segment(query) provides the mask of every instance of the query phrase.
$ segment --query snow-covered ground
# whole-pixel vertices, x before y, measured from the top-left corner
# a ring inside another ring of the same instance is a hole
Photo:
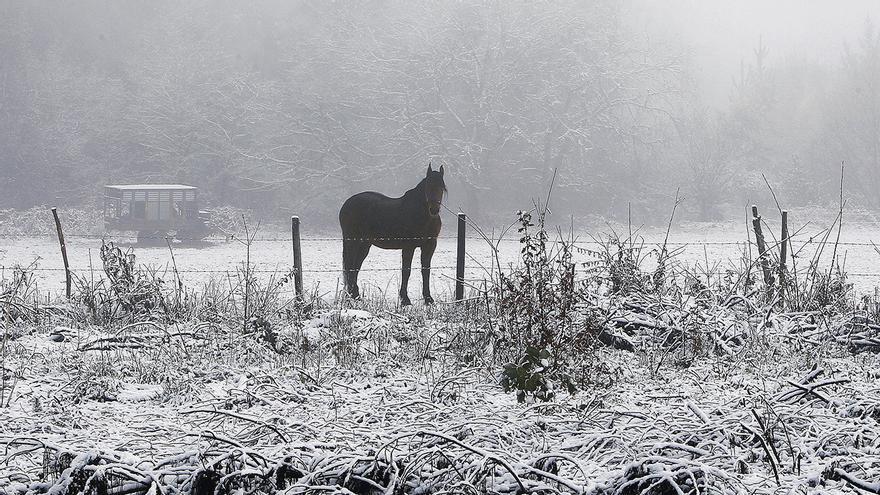
[[[875,307],[841,308],[832,303],[809,312],[780,312],[757,291],[744,297],[683,287],[665,301],[658,294],[588,298],[604,315],[603,326],[628,334],[633,351],[599,348],[594,354],[572,356],[590,380],[572,395],[559,390],[553,402],[519,402],[499,384],[505,350],[492,348],[501,329],[486,313],[487,300],[400,309],[395,302],[399,253],[374,249],[361,276],[369,296],[357,303],[335,300],[341,243],[305,236],[306,284],[325,296],[303,317],[284,288],[267,321],[243,327],[238,315],[213,315],[202,321],[91,324],[87,312],[44,294],[62,288],[61,271],[37,271],[42,300],[52,300],[30,318],[23,302],[4,298],[0,410],[0,442],[6,445],[0,465],[0,495],[31,493],[107,493],[137,495],[152,493],[326,493],[582,493],[594,494],[675,493],[880,493],[880,326],[870,319]],[[701,226],[675,231],[670,238],[681,264],[721,271],[738,256],[746,229],[732,225]],[[245,260],[245,246],[234,241],[172,247],[183,283],[193,289]],[[61,268],[56,243],[52,238],[18,238],[0,246],[0,264]],[[289,269],[290,244],[282,235],[267,234],[251,246],[251,259],[259,278]],[[445,300],[450,295],[456,240],[443,238],[435,257],[434,292]],[[72,238],[69,245],[73,268],[99,267],[99,239]],[[869,246],[841,245],[849,272],[872,273],[880,256]],[[484,242],[470,239],[468,279],[481,280],[492,253]],[[169,248],[132,246],[142,264],[172,268]],[[843,242],[869,244],[877,232],[867,226],[845,229]],[[501,264],[515,263],[520,251],[516,241],[501,242]],[[648,244],[663,242],[663,230],[641,231]],[[874,287],[871,276],[851,278],[863,293]],[[410,284],[411,297],[421,292],[417,271]],[[814,242],[804,249],[800,264],[815,252]]]
[[[514,394],[504,392],[484,365],[466,366],[452,357],[464,341],[485,330],[464,315],[438,310],[327,309],[311,318],[279,329],[274,351],[256,336],[212,325],[134,325],[116,329],[52,327],[22,330],[11,336],[4,353],[5,405],[0,408],[0,441],[8,444],[0,468],[0,493],[22,493],[26,485],[42,479],[54,482],[66,467],[101,465],[99,480],[142,494],[155,485],[194,491],[202,473],[227,473],[231,486],[240,487],[249,474],[256,493],[274,492],[261,483],[288,466],[289,493],[380,493],[393,485],[401,493],[433,493],[442,488],[457,493],[553,493],[675,493],[674,485],[689,493],[858,493],[841,476],[874,483],[880,476],[880,364],[877,353],[852,354],[840,344],[808,344],[828,329],[807,325],[797,316],[775,318],[760,342],[728,355],[681,361],[679,354],[643,344],[634,353],[605,349],[595,355],[604,370],[595,386],[571,396],[561,393],[553,403],[517,403]],[[804,389],[825,380],[834,381],[811,393]],[[69,484],[85,481],[72,475],[68,468]]]
[[[723,270],[744,251],[748,233],[743,223],[700,224],[678,226],[669,236],[670,248],[684,264]],[[174,260],[185,284],[195,287],[213,277],[225,277],[225,272],[234,272],[246,259],[246,248],[240,241],[208,241],[198,245],[174,243]],[[63,289],[63,265],[58,244],[54,237],[0,238],[0,270],[9,271],[15,264],[26,266],[34,261],[42,271],[35,272],[42,291],[57,293]],[[871,294],[880,283],[880,255],[869,243],[880,242],[880,225],[862,223],[846,225],[840,239],[844,244],[837,249],[857,291]],[[341,244],[336,231],[311,233],[305,230],[302,242],[305,288],[316,288],[321,295],[332,298],[341,287]],[[360,283],[368,295],[396,295],[399,279],[400,253],[373,247],[360,274]],[[263,231],[251,247],[251,261],[256,270],[287,272],[293,263],[289,233]],[[456,258],[456,242],[452,225],[446,225],[433,259],[432,290],[443,299],[449,299],[453,292]],[[99,253],[101,239],[69,237],[67,241],[71,267],[80,277],[101,276]],[[466,279],[479,287],[493,265],[493,249],[471,229],[467,242]],[[132,248],[139,262],[158,268],[171,280],[172,260],[171,251],[161,242],[153,247],[137,245],[131,237],[107,237]],[[825,234],[821,225],[807,225],[802,228],[792,227],[798,266],[805,267],[815,253],[819,242]],[[498,246],[498,254],[503,267],[518,260],[520,248],[516,232],[512,229]],[[650,248],[662,244],[666,231],[660,228],[636,229],[636,235]],[[421,294],[421,278],[416,270],[410,280],[410,297]],[[595,249],[590,233],[582,233],[577,236],[582,248]],[[824,251],[823,260],[830,267],[831,247]],[[628,236],[626,228],[617,226],[617,234],[624,238]],[[775,238],[767,232],[768,244],[776,246]],[[575,253],[578,259],[587,261],[589,254]],[[778,236],[779,226],[771,224],[770,230]],[[418,269],[419,261],[417,255],[413,267]],[[650,267],[653,258],[649,258],[645,267]],[[830,240],[834,240],[837,233],[831,233]]]

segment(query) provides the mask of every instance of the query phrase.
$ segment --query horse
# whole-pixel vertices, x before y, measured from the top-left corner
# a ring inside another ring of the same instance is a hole
[[[363,192],[353,195],[344,202],[338,215],[343,236],[343,263],[345,287],[349,295],[354,299],[361,297],[357,283],[359,271],[372,246],[383,249],[402,250],[401,283],[399,293],[401,306],[411,305],[407,289],[415,249],[420,248],[423,288],[422,292],[425,304],[434,303],[430,290],[430,265],[441,227],[440,212],[443,196],[446,191],[443,165],[436,172],[429,163],[426,175],[415,187],[407,191],[400,198],[392,198],[377,192]]]

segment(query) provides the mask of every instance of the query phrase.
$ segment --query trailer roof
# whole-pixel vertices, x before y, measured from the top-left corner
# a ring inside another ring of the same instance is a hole
[[[125,185],[106,185],[105,188],[120,190],[197,190],[197,187],[180,184],[127,184]]]

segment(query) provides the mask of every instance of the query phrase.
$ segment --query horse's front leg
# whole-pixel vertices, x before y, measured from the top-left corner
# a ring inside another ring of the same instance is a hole
[[[411,268],[415,248],[404,248],[402,251],[402,260],[401,283],[399,294],[401,305],[406,306],[411,305],[411,302],[408,296],[408,282],[411,272]]]
[[[437,242],[436,239],[431,239],[424,244],[421,248],[421,270],[423,282],[423,295],[425,304],[432,304],[434,300],[431,295],[430,286],[430,274],[431,260],[436,247]]]

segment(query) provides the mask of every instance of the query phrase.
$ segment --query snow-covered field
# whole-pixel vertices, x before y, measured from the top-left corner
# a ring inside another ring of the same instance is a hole
[[[307,287],[318,285],[322,300],[301,311],[284,290],[268,324],[244,325],[234,318],[93,323],[84,309],[48,296],[52,302],[33,309],[4,293],[0,299],[3,332],[0,389],[0,495],[32,493],[156,494],[161,493],[540,493],[629,494],[754,493],[769,494],[880,493],[880,332],[875,307],[841,310],[832,305],[808,311],[782,311],[762,298],[761,290],[742,297],[685,288],[673,295],[588,296],[604,326],[632,343],[630,351],[599,346],[592,354],[571,356],[589,379],[574,394],[559,390],[552,402],[519,401],[498,382],[508,351],[497,347],[504,322],[487,310],[489,299],[400,309],[396,303],[398,252],[374,250],[367,262],[362,281],[370,290],[362,302],[335,300],[340,242],[304,237]],[[673,233],[671,243],[691,243],[677,257],[684,265],[723,266],[738,255],[745,230],[734,226],[704,226]],[[174,259],[185,285],[194,287],[245,260],[245,247],[233,240],[196,247],[174,245]],[[56,244],[50,238],[29,238],[3,243],[0,262],[7,267],[36,261],[39,268],[61,268]],[[250,255],[260,277],[289,269],[290,245],[285,239],[255,241]],[[435,260],[435,293],[448,300],[456,241],[442,238]],[[73,267],[98,266],[99,240],[73,238],[69,245]],[[842,246],[850,271],[872,273],[879,255],[868,246]],[[133,246],[140,263],[171,269],[169,248]],[[469,240],[469,278],[479,280],[483,273],[475,260],[489,262],[491,251],[479,240]],[[41,291],[60,291],[61,271],[36,271]],[[845,230],[844,242],[868,243],[875,234],[869,227]],[[504,241],[500,255],[504,265],[518,258],[518,243]],[[662,242],[662,230],[643,232],[647,242]],[[874,286],[864,277],[853,280],[864,293]],[[420,276],[412,278],[410,296],[420,294]]]
[[[744,251],[748,233],[744,225],[736,223],[690,224],[676,228],[670,235],[670,250],[677,252],[677,259],[686,265],[707,267],[715,271],[724,269]],[[212,278],[225,277],[225,272],[233,272],[245,262],[247,249],[240,241],[213,240],[198,245],[175,243],[173,247],[174,258],[185,284],[197,286]],[[53,236],[6,238],[0,242],[0,270],[7,270],[16,265],[26,266],[34,261],[42,271],[34,272],[44,291],[56,293],[64,288],[63,265],[57,241]],[[312,233],[303,232],[302,247],[305,267],[304,284],[325,297],[334,297],[337,290],[342,290],[341,269],[341,242],[337,231]],[[880,285],[880,256],[869,243],[880,242],[880,225],[862,223],[845,225],[840,241],[846,244],[839,247],[838,254],[845,259],[845,266],[856,289],[862,293],[873,293],[874,287]],[[360,283],[368,294],[394,297],[399,283],[400,253],[373,247],[360,274]],[[285,273],[291,269],[292,251],[288,233],[262,231],[251,247],[251,263],[257,271]],[[452,225],[446,225],[433,259],[432,289],[444,299],[450,299],[453,292],[456,258],[456,242]],[[71,268],[81,277],[101,276],[99,254],[101,239],[69,237],[67,241]],[[479,287],[493,265],[493,249],[471,229],[467,240],[466,279]],[[158,246],[138,246],[131,237],[107,236],[123,246],[132,248],[139,262],[158,268],[172,279],[172,252],[160,241]],[[801,229],[792,228],[795,250],[802,248],[796,261],[803,268],[811,259],[824,232],[818,225],[807,225]],[[502,268],[517,261],[520,248],[516,232],[511,230],[497,246]],[[649,247],[660,246],[666,235],[662,228],[641,228],[635,233]],[[579,247],[595,250],[591,235],[601,238],[608,229],[578,234]],[[421,294],[421,277],[416,271],[410,280],[410,297]],[[617,233],[626,238],[625,228],[617,227]],[[831,253],[830,247],[822,256],[826,263]],[[768,244],[775,244],[774,237],[767,232]],[[580,260],[589,260],[588,254],[576,254]],[[417,255],[412,268],[418,269],[419,261]],[[780,227],[770,224],[774,234]]]

